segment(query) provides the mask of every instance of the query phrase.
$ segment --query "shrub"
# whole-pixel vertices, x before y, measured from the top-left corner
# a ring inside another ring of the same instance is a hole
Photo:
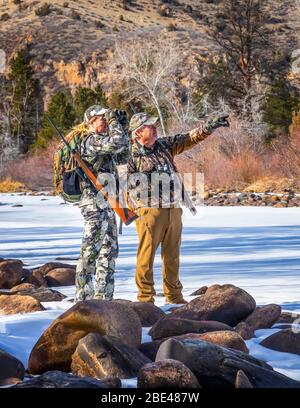
[[[0,193],[16,192],[20,192],[26,190],[26,188],[24,184],[18,181],[14,181],[11,177],[6,177],[4,180],[0,181]]]
[[[53,162],[54,154],[59,143],[55,141],[49,145],[47,149],[38,150],[32,155],[27,155],[23,158],[7,165],[6,174],[5,174],[8,180],[14,180],[3,185],[12,190],[9,191],[16,191],[15,188],[25,189],[25,187],[33,189],[52,189],[53,185]],[[5,191],[0,190],[1,192]]]

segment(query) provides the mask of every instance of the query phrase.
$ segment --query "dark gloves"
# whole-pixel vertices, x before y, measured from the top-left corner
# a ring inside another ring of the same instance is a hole
[[[115,114],[119,123],[120,123],[124,130],[127,131],[129,126],[129,122],[128,117],[126,111],[122,110],[117,110],[116,108],[115,113]]]
[[[109,125],[113,120],[117,120],[117,117],[115,111],[111,109],[109,109],[105,114],[105,118],[108,124]]]
[[[228,121],[228,119],[229,115],[225,115],[227,116],[216,117],[208,121],[205,125],[205,130],[209,133],[210,133],[214,130],[220,127],[229,127],[230,125]]]
[[[128,123],[128,119],[127,114],[125,111],[116,109],[110,109],[106,112],[105,117],[105,118],[108,124],[110,124],[115,120],[119,122],[125,131],[127,129],[129,121]]]

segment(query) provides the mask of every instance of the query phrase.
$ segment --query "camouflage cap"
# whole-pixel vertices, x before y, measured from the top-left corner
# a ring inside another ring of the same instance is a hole
[[[87,124],[93,117],[98,116],[104,115],[108,110],[108,109],[103,107],[99,105],[93,105],[86,110],[84,114],[84,122]]]
[[[130,121],[129,125],[129,129],[131,133],[133,138],[136,136],[135,133],[136,131],[146,125],[153,125],[157,123],[158,119],[158,117],[154,117],[149,115],[149,114],[144,112],[140,112],[133,115]]]

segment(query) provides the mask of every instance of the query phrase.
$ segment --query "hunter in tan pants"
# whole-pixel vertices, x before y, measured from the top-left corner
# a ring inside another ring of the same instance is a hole
[[[182,208],[140,208],[137,210],[139,217],[136,223],[139,241],[137,256],[136,282],[138,289],[138,301],[154,302],[154,297],[155,293],[153,275],[153,266],[155,254],[158,247],[161,243],[163,287],[164,294],[168,303],[177,303],[182,301],[182,285],[179,279],[179,258],[182,228]]]
[[[181,196],[174,187],[177,171],[173,159],[177,155],[193,147],[211,134],[213,130],[221,126],[229,126],[226,116],[214,119],[185,134],[179,134],[173,137],[157,138],[156,125],[158,118],[152,117],[145,113],[137,113],[131,118],[130,129],[132,136],[132,147],[131,158],[128,163],[127,168],[129,180],[129,205],[135,208],[139,217],[136,223],[139,240],[137,255],[136,273],[135,277],[138,290],[138,300],[145,302],[154,302],[155,291],[154,287],[153,268],[154,259],[157,248],[161,244],[163,287],[164,295],[167,303],[187,303],[182,297],[182,285],[179,279],[179,263],[182,228],[182,209],[180,208]],[[152,178],[153,174],[166,174],[170,182],[170,188],[166,190],[162,188],[157,195],[153,194],[153,187]],[[142,176],[144,181],[138,180]]]

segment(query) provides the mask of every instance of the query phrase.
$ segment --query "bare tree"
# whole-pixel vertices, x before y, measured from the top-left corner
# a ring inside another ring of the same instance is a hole
[[[178,48],[170,42],[144,41],[146,42],[136,41],[129,43],[120,43],[116,44],[116,50],[114,60],[116,70],[117,68],[119,79],[127,85],[124,91],[128,95],[129,101],[135,99],[147,102],[156,110],[159,117],[162,129],[163,135],[166,136],[166,128],[165,119],[163,113],[163,106],[166,101],[166,95],[173,91],[174,84],[173,79],[177,75],[178,67],[182,60],[182,56]]]

